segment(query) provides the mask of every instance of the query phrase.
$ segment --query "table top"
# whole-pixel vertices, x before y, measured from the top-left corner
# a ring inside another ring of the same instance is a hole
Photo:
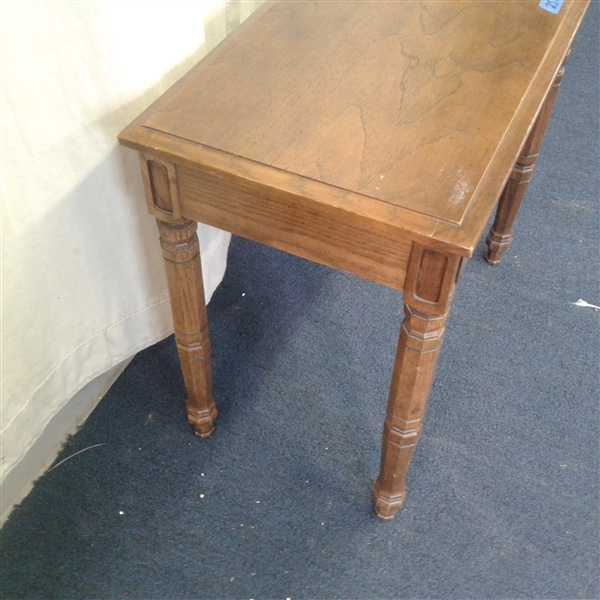
[[[420,238],[432,238],[464,255],[471,255],[586,8],[587,1],[566,0],[557,15],[541,8],[538,2],[503,0],[496,2],[282,2],[266,4],[120,135],[120,142],[142,151],[150,150],[187,165],[200,164],[234,172],[255,181],[309,195],[318,201],[398,226]]]

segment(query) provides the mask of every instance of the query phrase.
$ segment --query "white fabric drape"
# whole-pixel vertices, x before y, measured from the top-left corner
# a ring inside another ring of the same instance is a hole
[[[173,332],[165,279],[155,223],[146,211],[136,153],[117,146],[116,134],[256,8],[257,2],[234,3],[201,1],[146,1],[90,2],[2,2],[2,479],[19,462],[55,413],[85,384],[136,352]],[[207,300],[223,276],[229,235],[214,229],[199,225]]]

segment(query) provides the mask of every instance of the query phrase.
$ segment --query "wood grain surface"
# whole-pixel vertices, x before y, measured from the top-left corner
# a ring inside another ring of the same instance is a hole
[[[268,2],[118,136],[121,143],[172,163],[207,167],[292,193],[398,228],[406,239],[432,244],[465,256],[471,256],[586,10],[588,0],[566,0],[557,16],[540,8],[537,2],[507,0],[479,2],[451,1],[443,2]]]
[[[499,2],[381,2],[277,3],[264,14],[256,31],[206,59],[202,73],[144,123],[148,127],[306,177],[458,223],[461,219],[550,44],[562,19],[530,2],[503,0]]]

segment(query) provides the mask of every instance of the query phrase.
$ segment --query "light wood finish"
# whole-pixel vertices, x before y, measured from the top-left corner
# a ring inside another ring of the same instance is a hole
[[[405,311],[384,429],[381,472],[374,490],[377,514],[390,519],[405,498],[405,477],[420,430],[446,320],[460,270],[473,251],[519,156],[526,161],[539,145],[553,99],[556,77],[589,2],[566,0],[558,15],[543,10],[533,1],[466,2],[450,0],[445,2],[281,2],[267,3],[118,136],[121,143],[140,152],[148,209],[160,221],[179,347],[196,431],[206,436],[216,415],[210,389],[209,349],[196,242],[189,220],[200,221],[405,292]],[[505,194],[495,235],[505,236],[518,203]]]

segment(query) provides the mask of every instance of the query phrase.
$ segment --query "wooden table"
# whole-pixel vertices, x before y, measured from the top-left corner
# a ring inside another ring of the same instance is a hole
[[[381,470],[373,491],[376,513],[391,519],[406,497],[405,477],[416,446],[451,303],[463,266],[472,253],[498,200],[497,217],[488,236],[488,263],[497,264],[510,244],[513,224],[536,160],[572,40],[589,1],[538,1],[446,2],[286,2],[266,4],[120,134],[119,141],[139,152],[149,211],[157,218],[169,285],[177,345],[188,394],[188,417],[199,437],[210,436],[217,413],[211,390],[210,347],[196,228],[196,220],[403,291],[405,317],[402,325],[383,430]]]

